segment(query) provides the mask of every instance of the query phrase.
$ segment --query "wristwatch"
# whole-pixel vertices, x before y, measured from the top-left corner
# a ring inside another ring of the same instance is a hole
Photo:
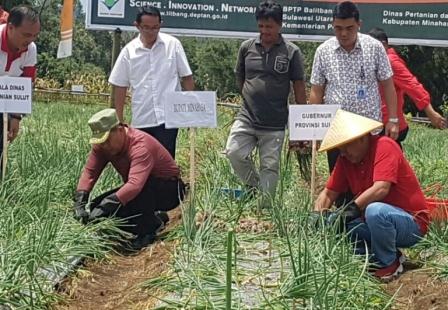
[[[399,123],[399,119],[397,118],[389,118],[389,120],[388,120],[390,123],[397,124]]]

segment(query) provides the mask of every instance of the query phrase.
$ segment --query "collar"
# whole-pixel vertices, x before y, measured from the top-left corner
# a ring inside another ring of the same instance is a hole
[[[164,44],[164,42],[161,37],[159,32],[157,36],[156,40],[153,45],[152,48],[160,44]],[[138,38],[136,48],[149,49],[144,46],[142,40],[141,41],[141,36],[139,33]]]
[[[273,44],[277,46],[283,43],[284,41],[284,40],[281,34],[279,34],[279,39],[278,37],[277,41]],[[261,40],[260,35],[258,35],[255,40],[255,43],[259,45],[261,45]]]
[[[28,47],[24,50],[16,52],[10,50],[8,45],[8,41],[7,24],[5,24],[1,30],[1,50],[9,55],[14,56],[13,58],[17,58],[22,54],[28,51]]]
[[[340,44],[336,37],[335,38],[333,48],[335,50],[340,49],[348,53],[350,53],[354,50],[357,49],[361,49],[362,47],[360,40],[360,36],[359,33],[358,33],[354,48],[354,49],[349,52],[346,51]]]

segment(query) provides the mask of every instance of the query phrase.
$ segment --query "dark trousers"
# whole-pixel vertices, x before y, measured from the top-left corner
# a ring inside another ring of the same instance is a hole
[[[155,211],[167,211],[176,208],[184,198],[185,190],[185,185],[181,179],[164,180],[152,177],[149,178],[141,192],[131,201],[126,205],[119,208],[115,214],[116,217],[127,219],[125,224],[119,228],[123,230],[139,236],[154,233],[162,223],[160,219],[155,215]],[[91,201],[90,208],[92,210],[107,196],[119,190],[120,187],[111,190],[102,194]]]
[[[165,124],[163,124],[156,127],[140,128],[138,128],[138,129],[147,133],[152,136],[160,142],[169,152],[173,158],[174,160],[175,158],[176,147],[176,143],[178,132],[178,128],[168,129],[165,128]]]

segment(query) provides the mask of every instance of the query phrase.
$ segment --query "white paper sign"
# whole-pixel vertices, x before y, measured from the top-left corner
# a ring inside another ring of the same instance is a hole
[[[336,105],[317,104],[315,105],[289,105],[289,127],[290,139],[291,141],[322,140],[330,126],[330,123],[335,115],[340,106]]]
[[[217,128],[216,97],[216,92],[208,91],[187,91],[183,92],[171,92],[166,94],[165,103],[165,128],[196,128],[200,127],[205,128]]]
[[[74,93],[84,93],[84,85],[72,85],[71,87],[71,91]]]
[[[18,77],[0,76],[0,112],[4,113],[31,114],[32,91],[32,84],[30,78]]]

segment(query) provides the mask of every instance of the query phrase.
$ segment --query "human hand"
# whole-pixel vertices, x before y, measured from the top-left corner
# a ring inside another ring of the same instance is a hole
[[[385,135],[390,137],[391,138],[395,140],[398,138],[399,132],[399,127],[398,123],[387,122],[386,126],[385,127]]]
[[[113,193],[106,197],[91,211],[90,215],[89,220],[92,220],[97,218],[106,217],[111,215],[117,211],[117,210],[121,205],[121,203],[116,195],[116,193]]]
[[[19,120],[15,118],[11,118],[9,124],[8,137],[8,141],[11,142],[17,137],[20,127],[20,120]]]
[[[344,223],[348,223],[358,218],[362,215],[361,211],[358,205],[357,205],[354,201],[342,207],[337,211],[340,215]]]
[[[439,129],[443,129],[447,128],[447,121],[445,118],[435,111],[432,113],[427,113],[427,115],[429,119],[431,122],[432,126]]]
[[[311,153],[311,149],[312,145],[311,145],[310,141],[289,141],[289,150],[298,152],[302,154],[306,154]]]
[[[89,217],[89,214],[86,212],[85,208],[87,204],[89,196],[89,193],[85,191],[78,191],[75,193],[74,200],[74,217],[77,221],[78,219],[82,224],[86,224]]]

